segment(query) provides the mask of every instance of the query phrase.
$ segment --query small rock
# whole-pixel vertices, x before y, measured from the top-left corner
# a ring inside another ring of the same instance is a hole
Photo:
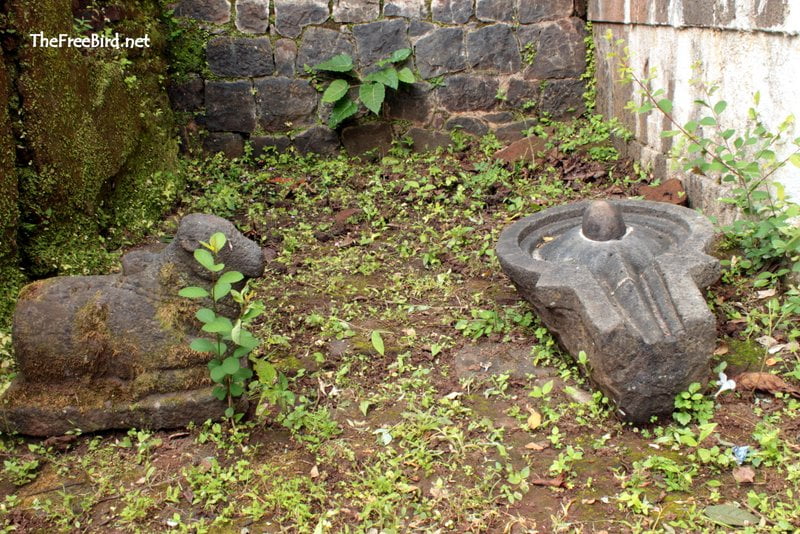
[[[406,132],[413,139],[413,150],[417,152],[426,152],[450,146],[452,144],[452,140],[450,136],[442,132],[429,130],[415,127]]]
[[[480,137],[488,133],[489,129],[487,124],[483,120],[472,117],[462,117],[454,117],[448,120],[445,124],[445,128],[450,131],[457,130],[476,136]]]
[[[688,199],[681,181],[676,178],[666,180],[657,186],[650,186],[644,185],[639,187],[638,194],[643,196],[645,200],[664,202],[679,205],[687,205]]]
[[[535,136],[532,136],[524,139],[521,139],[498,151],[494,154],[494,158],[502,160],[510,164],[519,161],[533,161],[538,153],[545,149],[546,139]]]

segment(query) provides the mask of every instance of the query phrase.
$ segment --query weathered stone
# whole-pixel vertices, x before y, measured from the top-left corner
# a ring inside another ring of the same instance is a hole
[[[445,126],[446,130],[458,130],[479,137],[488,133],[489,129],[487,124],[482,120],[471,117],[465,117],[454,117],[446,121]]]
[[[172,109],[178,111],[196,111],[203,107],[204,101],[204,86],[203,79],[198,75],[190,75],[187,80],[181,81],[171,80],[167,87],[167,92],[169,96]]]
[[[286,136],[251,136],[250,141],[253,150],[252,153],[253,157],[259,157],[267,153],[271,150],[279,153],[287,151],[291,145],[291,140]]]
[[[518,161],[533,161],[538,153],[545,149],[546,139],[536,136],[532,136],[518,140],[506,147],[494,153],[494,157],[507,163],[512,164]]]
[[[496,98],[499,82],[493,77],[462,74],[458,74],[448,78],[446,86],[437,89],[439,99],[443,107],[449,111],[461,112],[468,111],[490,110],[497,104]]]
[[[230,270],[238,270],[248,277],[260,277],[265,266],[259,245],[245,238],[231,223],[213,215],[192,214],[183,219],[175,239],[160,252],[134,251],[123,257],[121,275],[60,277],[37,281],[24,289],[17,304],[13,326],[14,354],[19,372],[0,402],[0,424],[4,429],[37,436],[61,435],[73,429],[89,432],[113,428],[169,428],[222,417],[227,404],[214,399],[207,364],[212,354],[196,352],[188,347],[195,337],[206,337],[193,316],[198,304],[178,296],[178,290],[189,285],[207,286],[212,282],[208,272],[198,265],[192,253],[215,232],[224,232],[229,242],[217,258]],[[218,302],[219,314],[231,316],[238,312],[235,304],[228,299]]]
[[[470,32],[467,36],[467,52],[469,64],[475,70],[489,70],[504,73],[518,72],[521,62],[521,58],[517,43],[510,26],[506,24],[493,24]]]
[[[426,0],[384,0],[383,12],[384,16],[398,16],[413,19],[425,19],[428,17]]]
[[[210,154],[215,154],[221,152],[229,158],[241,157],[244,153],[244,139],[240,134],[228,132],[215,132],[207,134],[203,141],[203,149]]]
[[[511,143],[519,140],[525,137],[526,132],[535,124],[535,120],[527,121],[523,120],[504,125],[496,129],[494,132],[498,140],[504,143]]]
[[[303,132],[294,138],[293,144],[297,151],[302,154],[313,153],[328,155],[332,155],[339,151],[340,145],[338,136],[336,132],[324,126],[315,126]]]
[[[664,203],[627,200],[611,202],[581,202],[547,209],[519,221],[502,232],[497,245],[497,256],[504,270],[522,295],[573,356],[586,352],[591,378],[616,405],[622,418],[637,423],[649,422],[652,416],[664,416],[672,411],[675,396],[693,382],[705,382],[716,336],[715,321],[700,291],[719,277],[719,261],[706,254],[715,233],[708,220],[692,210]]]
[[[341,54],[346,54],[352,57],[354,56],[354,46],[346,34],[330,29],[313,27],[306,30],[303,37],[299,50],[297,60],[297,67],[299,71],[303,71],[304,65],[312,66],[329,59],[334,56]]]
[[[585,70],[585,51],[583,21],[574,18],[552,22],[546,22],[529,26],[523,26],[517,31],[522,50],[530,50],[535,53],[532,64],[526,68],[524,74],[525,78],[539,80],[557,78],[579,77]]]
[[[216,75],[226,77],[245,77],[266,76],[274,73],[274,64],[271,45],[269,38],[239,38],[222,36],[214,38],[207,43],[206,53],[209,69]]]
[[[210,131],[252,132],[256,126],[256,117],[255,102],[252,92],[252,86],[249,80],[242,81],[227,82],[207,81],[205,88],[206,120],[206,128]]]
[[[401,85],[398,91],[389,92],[386,96],[387,117],[394,119],[405,120],[417,123],[426,123],[430,117],[433,105],[432,101],[433,97],[432,86],[426,82],[417,82],[413,84],[405,84]]]
[[[672,178],[665,181],[657,186],[647,186],[649,185],[640,186],[637,192],[646,200],[662,202],[666,202],[678,205],[686,205],[688,200],[686,193],[680,180],[676,178]]]
[[[512,78],[509,82],[508,88],[506,94],[506,101],[508,105],[523,111],[532,111],[537,107],[540,94],[540,82]]]
[[[395,51],[402,48],[411,48],[407,35],[407,22],[401,19],[393,19],[354,26],[353,31],[356,41],[359,65],[363,68],[368,68],[374,65],[377,61],[387,58]]]
[[[525,0],[518,3],[518,21],[523,24],[535,23],[547,20],[551,20],[570,17],[573,11],[573,0]]]
[[[391,147],[393,138],[391,126],[387,123],[381,122],[362,124],[343,128],[341,136],[342,144],[350,155],[361,156],[369,152],[373,153],[380,156],[385,156]]]
[[[427,35],[419,39],[415,46],[416,63],[421,77],[425,79],[434,77],[442,74],[460,71],[466,68],[466,56],[464,44],[464,30],[460,28],[441,28],[432,31]]]
[[[345,23],[358,23],[372,21],[379,18],[380,6],[379,0],[334,0],[333,11],[333,17],[335,21]]]
[[[556,370],[534,366],[529,349],[509,347],[508,344],[493,342],[484,342],[477,344],[469,344],[457,351],[454,357],[454,372],[459,379],[472,377],[479,378],[484,378],[495,375],[508,374],[510,378],[518,380],[525,380],[530,376],[542,377],[549,376],[557,376]]]
[[[436,29],[438,27],[433,24],[429,22],[413,19],[409,22],[408,33],[409,37],[413,39],[421,37]]]
[[[322,24],[329,18],[330,14],[329,8],[327,0],[274,0],[275,10],[275,25],[276,29],[281,35],[292,38],[298,37],[305,26]]]
[[[454,24],[464,24],[471,18],[474,12],[473,7],[473,0],[432,0],[431,5],[432,17],[434,21],[443,23]]]
[[[287,77],[293,77],[295,74],[295,65],[298,51],[296,43],[290,39],[279,39],[275,44],[274,50],[275,70],[277,75]]]
[[[483,119],[493,124],[504,124],[512,122],[515,120],[515,115],[508,111],[502,111],[483,115]]]
[[[409,130],[407,134],[412,140],[412,147],[415,152],[426,152],[435,150],[439,148],[446,148],[452,144],[452,140],[449,134],[443,132],[414,127]]]
[[[186,17],[220,24],[224,24],[230,20],[230,3],[226,0],[181,0],[177,5],[174,12],[177,17]]]
[[[269,25],[269,0],[236,0],[236,16],[235,25],[238,30],[247,33],[266,33]]]
[[[258,79],[254,83],[256,91],[256,99],[259,122],[266,131],[283,131],[295,127],[312,124],[314,120],[313,114],[317,104],[318,95],[308,81],[281,77]]]
[[[563,80],[551,80],[546,83],[543,90],[539,111],[548,113],[555,118],[562,118],[568,116],[576,116],[583,112],[585,108],[583,98],[583,94],[586,90],[584,81],[577,79],[567,79]]]
[[[510,22],[514,21],[516,14],[516,6],[517,0],[476,0],[476,15],[479,20],[486,21],[491,21]]]

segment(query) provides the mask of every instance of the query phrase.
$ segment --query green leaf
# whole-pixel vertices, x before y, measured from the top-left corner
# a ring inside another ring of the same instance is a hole
[[[377,331],[372,331],[371,337],[371,341],[374,348],[380,355],[385,355],[385,348],[383,340],[380,332],[376,330]]]
[[[730,138],[736,133],[734,129],[727,129],[720,134],[722,138],[726,140]]]
[[[376,115],[378,115],[385,98],[385,87],[382,83],[376,82],[362,84],[359,91],[359,97],[366,107]]]
[[[665,113],[671,113],[672,109],[673,109],[673,105],[672,101],[666,98],[662,99],[658,102],[658,108]]]
[[[336,102],[346,95],[350,87],[349,83],[342,79],[337,79],[332,81],[323,94],[322,102],[327,103],[332,103]]]
[[[661,137],[665,138],[672,137],[673,137],[682,133],[678,130],[666,130],[661,132]]]
[[[214,352],[217,346],[211,341],[207,339],[203,338],[196,338],[191,342],[190,347],[194,351],[203,353],[204,352]]]
[[[221,366],[220,366],[227,375],[232,375],[236,373],[241,367],[239,359],[232,357],[227,357],[223,362]]]
[[[718,115],[722,113],[725,110],[727,106],[727,102],[725,101],[720,101],[715,104],[714,109],[714,113]]]
[[[250,379],[253,375],[253,371],[246,367],[240,367],[240,369],[234,373],[233,378],[237,380],[242,381]]]
[[[688,425],[691,420],[691,415],[687,413],[683,412],[673,412],[673,418],[677,421],[684,426]]]
[[[256,373],[258,376],[259,382],[267,386],[272,385],[277,377],[277,372],[274,366],[265,360],[257,360],[254,365]]]
[[[375,72],[368,75],[364,78],[364,82],[378,82],[386,86],[396,90],[399,85],[399,81],[398,74],[395,68],[389,67]]]
[[[243,347],[241,346],[236,348],[231,356],[239,358],[244,356],[248,354],[252,349],[253,348]]]
[[[214,311],[208,308],[201,308],[196,312],[195,317],[203,323],[207,323],[212,321],[217,317]]]
[[[717,124],[717,120],[713,117],[707,116],[709,117],[705,117],[700,120],[699,124],[705,126],[713,126]]]
[[[225,400],[227,396],[227,392],[225,387],[218,385],[212,390],[212,395],[216,398],[221,401]]]
[[[212,270],[215,264],[213,256],[207,249],[198,248],[193,253],[195,260],[208,270]]]
[[[232,341],[238,345],[240,345],[241,334],[242,330],[242,325],[241,320],[237,320],[231,330],[230,336]]]
[[[254,336],[248,331],[242,329],[240,335],[240,339],[238,343],[241,347],[245,347],[249,350],[251,350],[259,345],[260,340]]]
[[[221,275],[217,282],[221,282],[231,284],[241,281],[244,277],[242,273],[237,271],[228,271]]]
[[[243,386],[240,384],[233,382],[235,383],[231,383],[229,387],[229,391],[232,397],[239,397],[243,394],[244,390]]]
[[[412,84],[416,82],[416,78],[410,68],[404,67],[397,73],[399,81],[405,83]]]
[[[224,416],[229,419],[234,417],[235,413],[234,407],[230,406],[228,407],[227,407],[224,413]]]
[[[217,316],[214,320],[210,322],[205,324],[202,328],[203,331],[211,333],[221,333],[226,334],[230,332],[233,326],[231,322],[228,318],[221,316]]]
[[[214,286],[212,290],[214,300],[217,301],[223,298],[229,294],[231,289],[231,284],[219,280]]]
[[[732,504],[724,504],[706,507],[703,513],[713,521],[729,526],[741,526],[756,525],[761,521],[759,517]]]
[[[393,52],[389,59],[390,62],[395,63],[403,61],[409,57],[412,52],[410,48],[403,48],[397,50]]]
[[[790,162],[797,167],[800,167],[800,153],[795,153],[790,156],[789,159]]]
[[[215,253],[220,251],[224,247],[227,242],[226,236],[221,232],[217,232],[211,236],[209,240],[209,244],[211,248]]]
[[[333,72],[350,72],[353,68],[353,58],[347,54],[340,54],[329,59],[312,67],[317,70]]]
[[[362,415],[366,416],[369,409],[369,408],[372,404],[369,400],[364,400],[359,403],[359,409],[362,414]]]
[[[214,343],[214,348],[212,352],[214,352],[216,356],[221,358],[226,352],[227,350],[227,345],[224,343],[220,342],[218,343]]]
[[[358,112],[358,106],[354,101],[349,98],[343,98],[336,103],[332,110],[328,124],[331,129],[334,129],[345,120]]]
[[[187,298],[204,298],[209,296],[209,293],[205,289],[198,287],[194,286],[190,286],[180,290],[178,293],[179,296]]]
[[[210,370],[210,376],[213,382],[218,383],[222,382],[227,375],[223,366],[219,365]]]

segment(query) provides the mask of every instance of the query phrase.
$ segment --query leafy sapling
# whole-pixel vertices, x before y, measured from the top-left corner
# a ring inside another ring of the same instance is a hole
[[[385,100],[387,89],[398,90],[400,83],[413,84],[417,79],[409,67],[397,68],[397,65],[406,60],[411,54],[411,49],[403,48],[393,52],[389,57],[376,62],[380,69],[363,76],[355,70],[353,58],[347,54],[340,54],[312,67],[313,71],[322,71],[341,75],[330,82],[323,93],[322,102],[333,105],[328,127],[335,129],[345,120],[359,112],[359,102],[378,116]],[[358,96],[354,99],[348,95],[352,87],[358,87]]]
[[[195,299],[209,299],[211,307],[201,307],[194,316],[203,324],[202,331],[213,335],[212,339],[197,337],[191,343],[189,348],[202,353],[211,353],[213,357],[208,364],[211,379],[216,385],[213,390],[213,395],[221,401],[227,400],[226,417],[234,417],[234,404],[233,399],[242,396],[246,388],[246,382],[254,375],[247,365],[241,363],[261,341],[246,329],[250,323],[264,312],[264,302],[252,300],[247,284],[240,292],[232,286],[244,279],[243,274],[234,270],[224,271],[226,265],[217,262],[217,256],[228,241],[223,233],[217,232],[211,236],[208,242],[199,242],[203,246],[194,251],[194,259],[211,274],[211,283],[209,289],[197,286],[189,286],[180,290],[179,296]],[[232,320],[220,314],[220,301],[229,296],[240,306],[240,315]]]

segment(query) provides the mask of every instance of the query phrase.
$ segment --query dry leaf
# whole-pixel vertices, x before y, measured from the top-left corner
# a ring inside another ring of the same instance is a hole
[[[530,450],[537,451],[541,451],[547,448],[549,448],[549,443],[545,442],[530,442],[524,446],[525,449]]]
[[[753,468],[749,466],[742,466],[734,469],[732,474],[737,483],[754,483],[755,472]]]
[[[530,431],[534,430],[540,426],[542,422],[542,415],[532,408],[528,407],[527,409],[530,414],[526,423]]]
[[[774,394],[778,392],[787,393],[800,398],[800,389],[793,386],[780,377],[771,373],[759,372],[746,372],[737,376],[735,380],[740,390],[759,391],[765,391]]]
[[[718,356],[724,355],[728,353],[729,352],[729,348],[727,345],[723,344],[718,347],[717,347],[713,353],[713,355]]]
[[[776,291],[775,287],[770,289],[758,291],[756,292],[758,300],[759,299],[761,299],[768,298],[776,295]]]
[[[760,337],[756,338],[756,341],[764,347],[769,348],[777,344],[779,342],[771,336],[765,335]]]
[[[769,358],[765,360],[765,365],[771,367],[778,363],[779,362],[783,359],[772,357]]]
[[[315,478],[319,477],[319,471],[317,466],[316,465],[312,467],[309,474],[310,478]]]
[[[565,479],[563,473],[557,477],[552,479],[533,479],[529,483],[537,486],[557,487],[563,487]]]
[[[595,503],[596,501],[596,499],[581,499],[581,504],[584,505],[591,505]]]

